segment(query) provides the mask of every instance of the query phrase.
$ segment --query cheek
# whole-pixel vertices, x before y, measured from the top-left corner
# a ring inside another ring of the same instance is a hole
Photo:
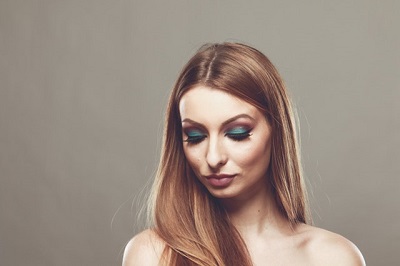
[[[267,140],[264,141],[254,142],[249,145],[238,150],[235,154],[235,161],[237,165],[245,169],[252,171],[261,171],[263,172],[267,170],[269,164],[271,151],[270,143],[265,144]]]
[[[200,149],[193,147],[187,148],[189,147],[184,147],[184,153],[187,160],[189,164],[196,173],[198,172],[200,167],[201,163]]]

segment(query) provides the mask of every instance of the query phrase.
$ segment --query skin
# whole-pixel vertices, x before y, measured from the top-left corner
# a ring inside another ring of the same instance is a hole
[[[269,165],[271,150],[271,136],[272,130],[261,112],[253,106],[242,101],[219,90],[215,90],[204,87],[199,87],[191,90],[184,95],[180,102],[180,110],[183,130],[184,152],[187,159],[196,175],[213,196],[222,200],[228,205],[232,205],[233,201],[247,205],[246,201],[253,200],[267,193],[266,174]],[[228,186],[214,186],[209,181],[208,176],[222,174],[234,176]],[[190,134],[203,137],[194,143],[190,141]]]
[[[289,222],[279,211],[270,191],[265,174],[268,168],[271,154],[271,138],[272,130],[264,116],[258,109],[236,97],[223,91],[202,86],[198,86],[191,89],[183,95],[179,106],[182,120],[184,151],[187,159],[197,177],[214,196],[220,200],[227,210],[231,220],[243,237],[255,265],[365,265],[364,259],[356,246],[348,240],[341,236],[328,231],[304,224],[299,224],[292,229]],[[157,265],[165,244],[152,231],[147,230],[134,237],[128,244],[125,250],[123,265]],[[227,184],[219,185],[209,181],[207,177],[221,174],[229,175],[230,180]]]

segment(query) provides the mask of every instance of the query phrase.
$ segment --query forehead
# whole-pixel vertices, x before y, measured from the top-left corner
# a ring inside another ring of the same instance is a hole
[[[260,111],[256,107],[241,99],[220,89],[216,89],[205,86],[197,86],[187,91],[182,97],[179,103],[179,109],[182,120],[188,118],[195,120],[202,120],[198,122],[211,121],[223,121],[239,114],[247,114],[253,117],[262,115]]]

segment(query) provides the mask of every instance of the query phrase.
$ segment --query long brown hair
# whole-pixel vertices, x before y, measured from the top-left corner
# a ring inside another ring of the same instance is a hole
[[[292,225],[308,222],[308,208],[299,159],[299,151],[296,138],[296,131],[291,104],[281,77],[267,57],[257,50],[247,45],[235,43],[206,44],[190,59],[181,72],[171,93],[167,108],[160,164],[153,186],[150,201],[150,217],[153,229],[167,244],[163,254],[163,261],[169,265],[252,265],[251,259],[245,244],[237,230],[230,222],[225,211],[218,202],[196,178],[185,157],[183,149],[181,121],[179,109],[179,103],[183,93],[197,85],[201,85],[226,91],[255,106],[264,113],[272,129],[272,141],[271,160],[267,175],[279,209]]]

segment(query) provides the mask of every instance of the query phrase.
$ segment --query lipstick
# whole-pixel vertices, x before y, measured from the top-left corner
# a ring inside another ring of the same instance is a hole
[[[236,175],[220,174],[215,174],[211,175],[205,176],[206,179],[212,186],[217,187],[225,187],[229,185],[233,180]]]

